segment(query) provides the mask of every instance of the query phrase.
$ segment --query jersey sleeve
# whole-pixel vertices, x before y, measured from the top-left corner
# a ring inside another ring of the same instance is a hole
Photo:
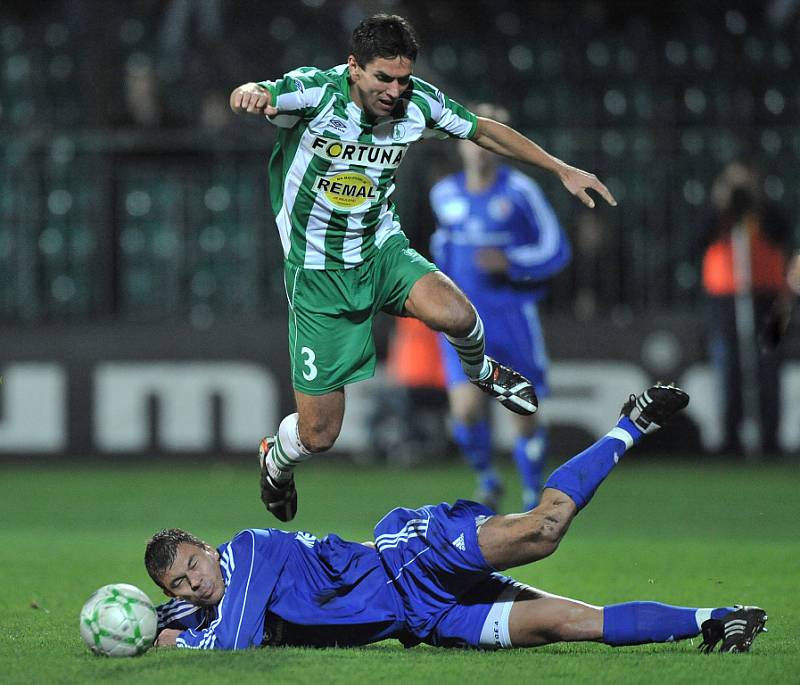
[[[245,530],[221,549],[220,564],[226,584],[225,594],[217,607],[216,617],[203,629],[189,629],[179,634],[175,645],[180,648],[232,650],[261,646],[263,640],[264,622],[268,600],[275,586],[286,555],[280,540],[275,537],[276,530]]]
[[[267,118],[271,123],[283,128],[291,128],[300,120],[312,118],[325,98],[326,94],[333,84],[323,78],[321,70],[311,67],[302,67],[289,72],[279,79],[258,82],[258,85],[267,89],[271,95],[271,104],[278,109],[278,114]]]
[[[439,89],[420,79],[414,78],[414,95],[425,116],[428,137],[469,139],[473,137],[477,129],[477,117],[464,106],[448,97]]]
[[[195,629],[199,628],[206,622],[207,616],[207,610],[201,607],[196,606],[184,600],[175,598],[156,607],[157,617],[157,628],[159,632],[164,629],[176,629],[180,630]]]
[[[531,282],[538,283],[552,278],[565,268],[571,260],[572,254],[570,244],[553,210],[539,187],[531,180],[521,174],[515,174],[509,184],[514,190],[525,220],[518,228],[522,234],[513,246],[506,248],[505,253],[509,263],[508,277],[514,282]]]

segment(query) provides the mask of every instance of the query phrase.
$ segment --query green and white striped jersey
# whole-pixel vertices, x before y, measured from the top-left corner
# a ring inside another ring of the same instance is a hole
[[[305,66],[292,71],[279,80],[260,82],[271,92],[273,105],[279,112],[269,120],[278,127],[278,136],[269,164],[270,197],[286,260],[302,268],[334,270],[354,267],[371,258],[388,237],[401,232],[399,218],[391,196],[395,188],[395,175],[409,145],[425,136],[472,138],[478,125],[475,115],[428,83],[413,76],[393,115],[370,121],[351,99],[347,65],[340,65],[328,70]]]

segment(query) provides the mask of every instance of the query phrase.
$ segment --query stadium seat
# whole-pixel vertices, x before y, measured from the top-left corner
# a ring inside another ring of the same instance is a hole
[[[771,41],[772,45],[769,55],[772,65],[777,71],[785,72],[792,68],[796,60],[796,54],[794,54],[788,43],[779,38]]]
[[[696,71],[712,74],[719,63],[719,57],[712,43],[701,42],[693,46],[692,51],[692,62]]]
[[[4,17],[4,22],[2,27],[0,27],[0,50],[5,53],[12,53],[22,48],[26,39],[25,29],[22,25],[13,21],[9,20]]]
[[[710,8],[671,16],[669,25],[659,22],[659,11],[630,6],[623,19],[608,3],[584,3],[579,12],[569,3],[480,2],[472,12],[444,0],[436,0],[412,15],[424,45],[418,71],[456,99],[501,98],[512,113],[514,124],[554,154],[595,172],[625,197],[625,251],[643,248],[643,226],[660,235],[694,223],[707,206],[709,184],[723,163],[740,154],[757,153],[768,168],[770,196],[786,204],[789,216],[800,216],[800,136],[793,131],[800,114],[800,90],[794,77],[799,54],[793,31],[770,28],[758,11]],[[265,156],[268,152],[260,122],[233,128],[210,142],[183,130],[165,146],[162,130],[143,131],[128,139],[96,133],[93,126],[125,120],[121,85],[112,94],[121,111],[94,119],[91,101],[107,84],[86,80],[87,49],[81,27],[56,4],[46,12],[26,13],[24,19],[3,18],[0,32],[0,184],[7,192],[0,194],[0,269],[9,268],[2,252],[25,238],[43,269],[36,296],[42,315],[72,316],[107,305],[109,290],[119,291],[122,314],[144,318],[195,312],[202,319],[254,301],[261,312],[283,306],[282,252],[265,195]],[[226,7],[231,51],[211,55],[187,41],[183,62],[173,69],[159,60],[157,20],[124,6],[104,33],[104,49],[112,58],[105,71],[112,74],[125,54],[149,55],[161,75],[173,79],[188,65],[211,64],[220,69],[206,80],[275,76],[301,64],[333,65],[343,59],[339,28],[351,19],[321,12],[319,3],[283,2],[279,9]],[[191,87],[170,95],[171,126],[196,121],[196,92]],[[566,226],[582,209],[549,178],[537,176]],[[20,316],[17,285],[0,289],[0,317]],[[249,28],[257,18],[271,42],[268,68]],[[425,200],[403,198],[400,185],[396,196],[406,223],[418,220],[412,211]],[[111,289],[104,245],[116,240],[117,284]],[[23,202],[44,210],[22,230]],[[192,292],[193,275],[202,271],[215,287]],[[619,275],[627,290],[643,287],[638,273]],[[6,281],[14,284],[39,267],[23,264]],[[491,5],[491,21],[477,27],[478,10]],[[87,144],[103,151],[88,160]],[[101,278],[89,278],[96,264]],[[446,24],[449,40],[439,38]],[[650,209],[658,201],[662,215]]]

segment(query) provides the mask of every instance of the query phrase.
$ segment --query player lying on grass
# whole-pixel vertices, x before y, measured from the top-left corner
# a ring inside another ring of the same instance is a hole
[[[619,421],[603,438],[555,470],[545,485],[540,504],[526,514],[496,515],[485,506],[464,500],[416,509],[394,508],[375,526],[375,543],[348,542],[332,534],[320,540],[308,533],[290,533],[272,529],[247,529],[216,549],[181,529],[164,530],[150,538],[145,554],[145,566],[153,579],[172,600],[158,607],[160,633],[157,645],[201,649],[237,649],[270,645],[355,646],[395,637],[408,647],[417,644],[487,648],[529,647],[562,641],[596,641],[615,646],[672,641],[703,635],[702,650],[711,652],[720,641],[722,651],[746,651],[764,626],[767,614],[757,607],[684,608],[653,602],[629,602],[601,607],[554,595],[518,582],[497,572],[543,559],[554,552],[576,514],[583,509],[624,452],[688,404],[688,395],[674,386],[657,385],[625,403]]]

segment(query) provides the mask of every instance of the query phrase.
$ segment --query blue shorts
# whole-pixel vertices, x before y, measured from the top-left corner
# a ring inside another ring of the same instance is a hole
[[[531,301],[516,303],[512,302],[502,309],[484,307],[478,310],[484,325],[487,355],[512,368],[533,382],[539,398],[550,396],[547,380],[547,372],[549,361],[536,304]],[[467,381],[459,359],[455,351],[443,335],[439,335],[448,387]]]
[[[477,532],[479,525],[495,513],[483,505],[459,499],[453,506],[445,503],[415,509],[397,508],[388,513],[375,527],[375,543],[390,580],[402,599],[406,613],[406,628],[418,641],[440,646],[508,647],[501,634],[513,599],[523,586],[497,573],[488,565],[479,548]]]

